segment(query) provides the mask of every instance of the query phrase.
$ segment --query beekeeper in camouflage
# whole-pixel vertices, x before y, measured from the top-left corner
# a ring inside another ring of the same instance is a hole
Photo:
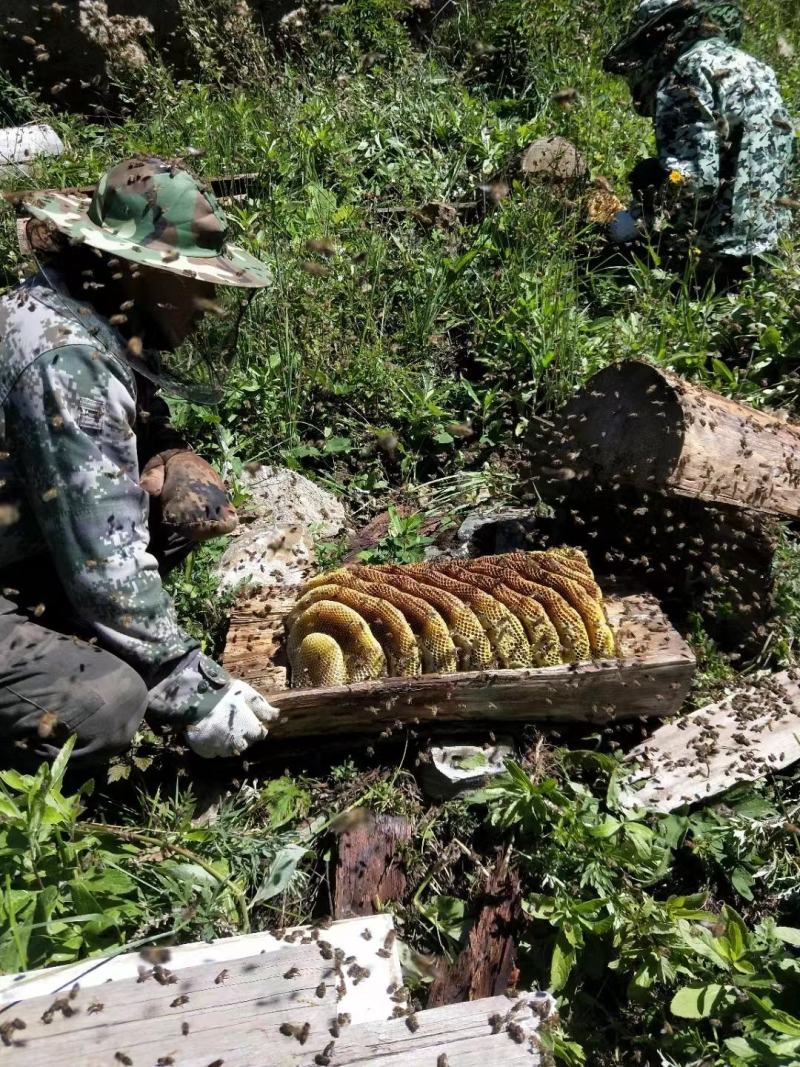
[[[192,393],[185,362],[170,370],[168,358],[194,329],[222,285],[253,291],[270,283],[268,268],[228,242],[228,221],[215,199],[183,168],[152,157],[125,161],[102,176],[91,201],[58,193],[35,196],[27,205],[40,251],[50,237],[50,254],[39,256],[40,271],[0,299],[0,751],[7,763],[52,756],[69,735],[77,735],[73,758],[91,763],[126,747],[144,716],[183,730],[190,746],[203,757],[235,755],[264,736],[275,711],[252,687],[233,679],[182,631],[150,547],[154,512],[175,538],[189,544],[230,530],[237,520],[218,475],[172,431],[156,388],[165,381]]]
[[[774,248],[791,221],[786,202],[796,137],[773,71],[736,46],[741,36],[741,15],[737,4],[723,0],[640,0],[624,37],[605,60],[605,69],[628,79],[637,111],[654,119],[657,157],[641,161],[630,176],[634,199],[631,215],[654,236],[659,229],[668,246],[675,238],[679,248],[697,247],[710,258],[733,269]],[[622,217],[616,221],[618,235],[633,236]]]

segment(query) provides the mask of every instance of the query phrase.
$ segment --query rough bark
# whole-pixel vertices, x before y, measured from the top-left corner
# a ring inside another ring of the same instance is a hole
[[[334,915],[338,919],[372,915],[376,910],[376,905],[403,899],[406,888],[406,872],[402,854],[402,845],[410,839],[412,831],[411,825],[405,818],[385,815],[380,815],[363,820],[341,833],[335,874]]]
[[[640,361],[627,361],[606,368],[591,379],[568,404],[562,416],[565,456],[557,467],[613,484],[635,486],[643,490],[665,489],[689,498],[777,515],[800,517],[800,429],[771,414],[742,405]]]
[[[434,980],[429,994],[428,1007],[432,1007],[503,994],[516,982],[516,947],[514,932],[522,914],[520,878],[508,871],[505,860],[499,860],[488,881],[481,899],[479,912],[469,935],[467,944],[455,962]]]

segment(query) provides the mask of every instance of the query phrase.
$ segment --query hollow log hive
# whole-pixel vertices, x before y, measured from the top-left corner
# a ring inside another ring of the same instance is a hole
[[[547,551],[518,552],[475,559],[406,565],[351,566],[310,579],[286,620],[288,656],[293,687],[329,687],[380,678],[548,666],[616,656],[616,640],[603,606],[602,594],[585,556],[578,549],[560,548]]]

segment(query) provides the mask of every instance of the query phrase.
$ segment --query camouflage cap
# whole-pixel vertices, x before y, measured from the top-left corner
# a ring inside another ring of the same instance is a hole
[[[683,0],[640,0],[635,9],[632,18],[630,28],[634,30],[646,24],[670,10],[687,6]]]
[[[662,67],[672,62],[677,52],[696,39],[719,34],[734,43],[741,37],[742,18],[738,0],[639,0],[623,37],[603,61],[604,69],[610,73],[636,76],[643,66]]]
[[[265,287],[271,283],[271,273],[266,265],[228,241],[229,227],[227,219],[213,193],[205,190],[187,170],[156,157],[126,159],[102,176],[91,200],[60,193],[46,193],[31,197],[25,205],[34,217],[48,221],[75,242],[82,242],[115,256],[148,266],[219,285],[247,288]]]

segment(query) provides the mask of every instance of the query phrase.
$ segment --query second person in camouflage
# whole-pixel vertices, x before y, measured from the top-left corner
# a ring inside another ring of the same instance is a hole
[[[774,250],[791,221],[786,203],[796,137],[773,71],[736,46],[741,36],[741,16],[737,4],[728,0],[639,0],[627,33],[606,59],[604,68],[627,78],[638,111],[654,120],[657,156],[641,161],[630,176],[634,200],[630,213],[655,236],[683,252],[695,246],[723,272],[735,276],[755,257]]]

